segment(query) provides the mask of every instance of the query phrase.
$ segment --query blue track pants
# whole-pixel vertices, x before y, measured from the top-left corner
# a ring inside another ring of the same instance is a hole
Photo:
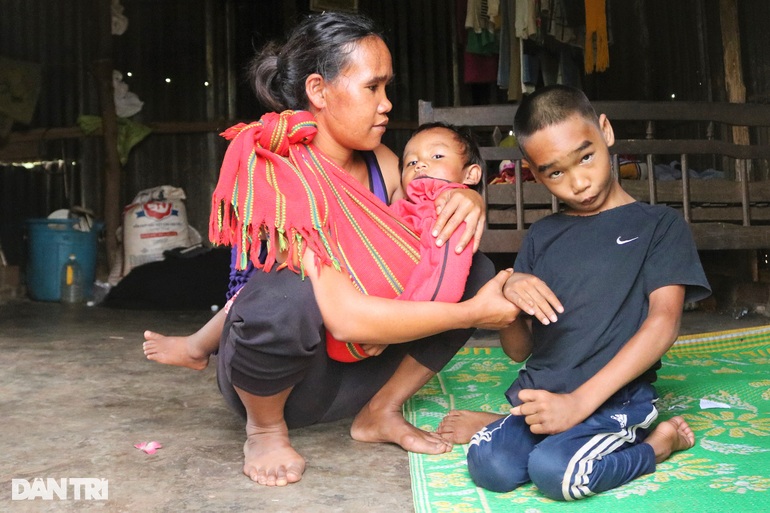
[[[531,480],[543,494],[554,500],[576,500],[617,487],[639,476],[655,471],[655,456],[651,445],[642,443],[658,413],[654,405],[657,395],[652,385],[645,383],[636,383],[621,389],[585,421],[565,432],[549,436],[532,434],[523,417],[510,415],[491,424],[480,431],[471,440],[468,455],[468,469],[473,480],[478,486],[497,492],[507,492]]]

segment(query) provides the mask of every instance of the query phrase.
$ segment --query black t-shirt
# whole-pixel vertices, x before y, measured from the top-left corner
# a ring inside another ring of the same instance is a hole
[[[570,393],[607,364],[638,330],[647,316],[650,293],[665,285],[686,285],[686,301],[697,301],[710,295],[710,288],[704,273],[688,226],[680,214],[669,207],[635,202],[590,216],[551,215],[534,224],[528,232],[514,265],[515,271],[534,275],[543,280],[559,298],[565,310],[556,323],[545,326],[533,319],[533,351],[519,375],[506,394],[513,405],[519,404],[518,391],[523,388],[542,389],[557,393]],[[638,379],[653,382],[659,363]]]

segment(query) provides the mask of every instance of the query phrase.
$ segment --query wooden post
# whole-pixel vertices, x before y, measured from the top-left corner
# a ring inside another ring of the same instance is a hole
[[[725,81],[729,103],[746,103],[746,91],[743,79],[737,4],[739,0],[720,0],[720,22],[723,46],[723,54],[725,73]],[[750,202],[748,182],[750,181],[751,164],[750,160],[736,160],[735,174],[737,179],[741,182],[743,225],[748,227],[751,223],[750,216]],[[749,144],[749,132],[748,127],[733,126],[732,131],[734,144]],[[758,269],[757,252],[750,252],[750,271],[755,282],[758,278]]]
[[[740,35],[738,21],[737,0],[720,0],[720,23],[722,36],[725,73],[726,84],[729,102],[738,103],[745,103],[745,86],[743,80],[741,62]]]
[[[725,74],[725,81],[729,103],[746,103],[746,91],[742,73],[740,38],[738,19],[737,0],[720,0],[720,19],[723,47],[723,55]],[[734,144],[749,144],[749,136],[748,127],[732,127],[733,140]],[[736,178],[749,180],[747,162],[737,161],[736,166]],[[739,172],[739,166],[743,167],[743,173]]]
[[[121,205],[120,200],[121,176],[122,172],[118,151],[118,139],[117,116],[114,99],[111,18],[111,0],[92,0],[93,9],[98,21],[97,46],[96,57],[93,63],[93,73],[96,81],[102,120],[102,134],[105,153],[103,195],[103,212],[106,234],[107,260],[110,270],[116,261],[117,249],[116,231],[120,224]]]

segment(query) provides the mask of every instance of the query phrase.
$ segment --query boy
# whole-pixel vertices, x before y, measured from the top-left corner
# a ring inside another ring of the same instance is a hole
[[[470,134],[451,125],[438,122],[421,125],[406,144],[401,161],[402,177],[402,187],[406,194],[406,199],[395,200],[391,207],[420,238],[420,262],[412,272],[398,299],[411,300],[455,302],[459,301],[463,293],[473,256],[471,249],[467,248],[459,254],[450,249],[457,246],[464,230],[456,230],[448,242],[440,247],[436,246],[431,230],[437,219],[435,199],[447,189],[472,187],[476,186],[481,178],[484,163],[477,145]],[[332,359],[345,362],[352,362],[380,354],[386,346],[382,345],[347,343],[338,341],[327,333],[327,352]]]
[[[662,356],[676,339],[684,301],[700,301],[710,293],[688,226],[674,209],[635,202],[612,175],[608,147],[615,143],[612,128],[605,115],[597,116],[583,92],[561,85],[539,90],[523,100],[514,119],[514,133],[535,177],[566,206],[564,210],[532,225],[515,261],[514,272],[504,286],[504,295],[533,320],[519,318],[501,332],[501,346],[512,359],[527,362],[505,395],[513,406],[510,415],[495,420],[471,437],[468,455],[468,469],[475,483],[492,491],[507,492],[531,480],[543,494],[554,500],[575,500],[619,486],[650,471],[673,452],[694,446],[694,433],[680,416],[662,423],[647,437],[648,430],[658,414],[654,405],[657,395],[652,385]],[[473,426],[492,420],[488,413],[450,412],[437,431],[457,444]]]

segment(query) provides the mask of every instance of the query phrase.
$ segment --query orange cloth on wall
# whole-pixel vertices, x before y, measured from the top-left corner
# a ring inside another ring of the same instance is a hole
[[[608,37],[605,0],[585,0],[586,26],[586,41],[584,55],[585,71],[588,75],[594,71],[600,72],[606,70],[609,66],[609,56]]]

